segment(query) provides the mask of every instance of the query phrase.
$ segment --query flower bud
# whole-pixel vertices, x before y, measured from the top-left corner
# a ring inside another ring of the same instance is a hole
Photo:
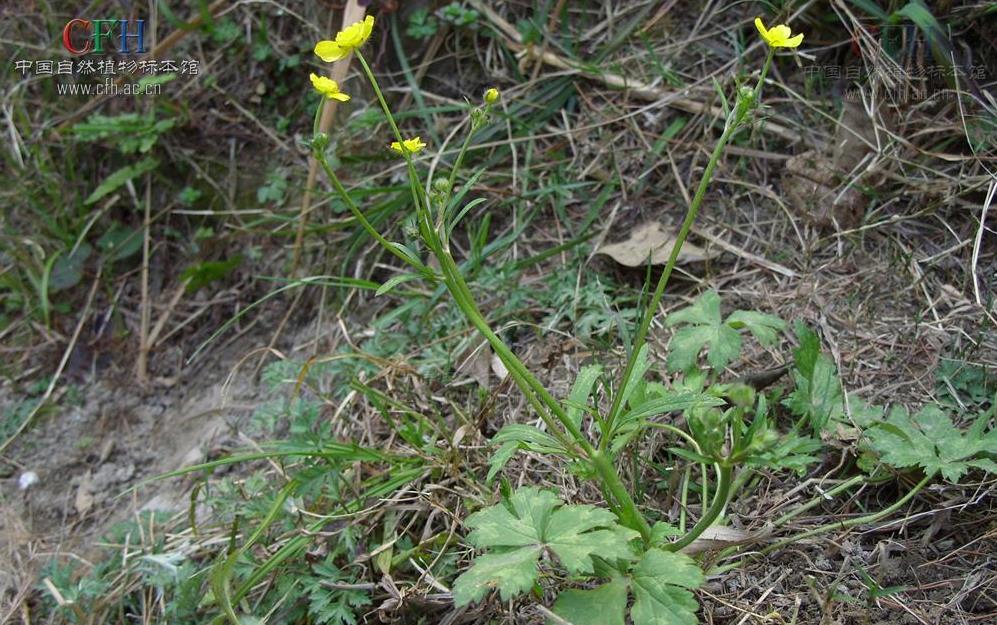
[[[311,144],[313,149],[319,151],[324,151],[329,144],[330,139],[327,133],[323,132],[319,132],[314,135]]]
[[[749,408],[754,405],[756,396],[755,390],[750,386],[743,384],[733,384],[727,391],[727,396],[732,404],[744,408]]]
[[[498,89],[493,87],[488,89],[487,89],[484,95],[484,99],[485,103],[490,105],[494,104],[499,101],[500,97],[500,93]]]
[[[472,126],[475,130],[479,129],[485,125],[488,121],[488,115],[483,108],[473,108],[470,114]]]
[[[739,122],[744,118],[748,111],[754,107],[755,103],[755,92],[752,88],[745,86],[741,86],[738,90],[735,105],[735,117]]]
[[[448,179],[443,177],[439,177],[433,180],[432,185],[434,190],[440,193],[448,193],[451,188],[450,183]]]

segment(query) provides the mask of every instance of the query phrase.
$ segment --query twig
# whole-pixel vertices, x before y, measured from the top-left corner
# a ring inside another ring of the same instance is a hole
[[[148,362],[148,355],[151,348],[151,341],[149,337],[151,306],[149,299],[149,275],[150,253],[151,223],[151,173],[147,173],[145,183],[145,203],[143,223],[143,253],[141,271],[141,293],[139,351],[136,366],[136,376],[140,384],[145,384],[148,376],[147,366]]]
[[[980,223],[976,235],[973,249],[970,273],[972,278],[975,297],[977,305],[984,306],[980,291],[977,268],[983,235],[986,228],[985,224],[988,211],[997,190],[997,177],[991,183],[986,197],[980,217]]]

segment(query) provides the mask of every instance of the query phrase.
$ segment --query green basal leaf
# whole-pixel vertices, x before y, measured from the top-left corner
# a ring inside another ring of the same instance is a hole
[[[497,588],[503,601],[507,600],[528,591],[536,582],[538,575],[537,562],[542,551],[541,546],[532,546],[499,553],[482,555],[476,558],[473,566],[453,583],[452,592],[455,605],[462,606],[480,600],[490,588]]]
[[[814,431],[821,431],[831,419],[840,419],[843,409],[841,385],[833,362],[821,352],[819,339],[814,332],[801,323],[797,323],[796,330],[800,345],[794,352],[795,366],[793,373],[796,387],[783,403],[794,415],[807,419]]]
[[[881,461],[898,469],[919,467],[929,475],[940,473],[948,482],[957,483],[972,467],[991,473],[997,473],[997,464],[991,458],[997,454],[997,429],[986,430],[990,420],[990,413],[982,413],[965,433],[955,426],[950,417],[936,405],[927,405],[911,417],[902,407],[893,408],[885,423],[877,424],[866,431],[871,449],[879,455]]]
[[[538,561],[542,553],[551,552],[570,574],[594,573],[592,558],[597,556],[610,562],[634,558],[630,542],[640,536],[637,532],[618,526],[613,512],[590,505],[566,505],[551,492],[529,487],[515,491],[509,499],[509,507],[501,504],[486,508],[468,517],[465,524],[473,529],[466,539],[476,547],[494,551],[477,558],[470,569],[456,579],[453,586],[454,602],[459,606],[480,600],[490,588],[497,588],[504,600],[530,589],[539,576]]]
[[[634,595],[634,603],[629,615],[633,625],[695,625],[698,605],[691,590],[702,584],[704,578],[701,570],[689,556],[653,548],[646,552],[627,574],[624,570],[599,571],[610,575],[612,580],[591,590],[569,590],[561,593],[554,605],[554,613],[575,625],[621,625],[626,622],[627,590]],[[671,532],[664,528],[663,534]]]
[[[698,606],[694,596],[690,591],[703,583],[703,573],[688,556],[656,549],[650,549],[632,571],[632,591],[636,600],[630,613],[634,625],[693,625],[697,623],[696,613]]]
[[[670,344],[667,362],[669,370],[674,372],[687,371],[694,367],[702,350],[707,347],[707,361],[714,370],[721,370],[738,357],[742,348],[741,330],[748,330],[761,344],[770,345],[774,343],[785,326],[784,322],[776,317],[755,311],[736,310],[725,321],[722,316],[720,296],[711,290],[704,293],[690,306],[670,314],[665,321],[667,327],[683,325],[675,334]]]
[[[745,328],[763,345],[768,346],[772,345],[776,342],[779,333],[785,330],[785,322],[777,317],[755,311],[737,310],[726,319],[726,324],[736,329]]]
[[[590,590],[568,590],[561,593],[553,606],[554,613],[575,625],[624,625],[628,592],[628,581],[620,577]]]

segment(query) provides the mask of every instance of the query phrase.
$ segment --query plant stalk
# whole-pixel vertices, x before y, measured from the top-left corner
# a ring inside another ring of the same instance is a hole
[[[651,323],[656,313],[666,287],[677,262],[682,247],[697,217],[715,168],[729,140],[738,124],[728,122],[712,153],[702,178],[684,219],[666,265],[660,276],[651,299],[643,315],[631,348],[631,353],[624,371],[621,384],[626,384],[633,372],[636,365],[637,357],[646,341]],[[622,389],[614,395],[607,419],[607,427],[603,432],[611,432],[613,424],[621,411],[623,394]],[[600,448],[605,449],[609,443],[609,437],[604,434],[600,441]]]
[[[733,467],[723,462],[720,466],[719,482],[713,503],[691,530],[679,540],[669,544],[664,547],[668,551],[676,552],[686,547],[699,537],[702,533],[712,525],[722,512],[727,503],[731,485]]]

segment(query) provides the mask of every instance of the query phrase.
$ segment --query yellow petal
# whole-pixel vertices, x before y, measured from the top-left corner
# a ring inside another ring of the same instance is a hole
[[[780,24],[769,29],[770,40],[776,45],[782,45],[784,41],[791,36],[791,30],[788,26]]]
[[[371,34],[374,22],[373,16],[367,16],[363,21],[354,23],[345,28],[336,35],[336,42],[342,47],[349,50],[359,47],[365,43]]]
[[[352,98],[349,95],[341,92],[332,93],[328,94],[329,99],[334,99],[341,102],[347,102]]]
[[[415,137],[415,138],[405,141],[405,146],[411,153],[415,153],[426,147],[426,143],[422,142],[421,137]]]
[[[796,48],[802,43],[804,35],[801,33],[785,41],[782,45],[786,47]]]
[[[399,153],[399,154],[403,154],[403,152],[401,144],[397,141],[390,143],[390,149],[391,149]]]
[[[314,49],[314,53],[326,62],[332,62],[337,61],[347,56],[349,50],[342,47],[335,41],[324,40],[317,43]]]
[[[764,39],[768,42],[768,32],[765,27],[760,17],[756,17],[754,21],[756,27],[759,32]]]

